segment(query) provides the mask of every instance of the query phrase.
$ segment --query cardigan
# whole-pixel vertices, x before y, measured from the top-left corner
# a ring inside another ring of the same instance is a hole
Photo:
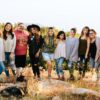
[[[5,40],[4,38],[4,46],[5,52],[13,52],[14,54],[16,45],[16,40],[15,33],[13,39],[12,39],[11,35],[7,35],[7,39]]]
[[[77,38],[72,38],[68,37],[67,39],[66,37],[66,58],[67,60],[77,62],[78,60],[78,53],[79,39]]]
[[[96,37],[96,45],[97,49],[95,58],[95,62],[100,61],[100,38],[98,37]]]
[[[4,49],[3,39],[1,37],[0,40],[0,61],[4,61],[5,60]]]

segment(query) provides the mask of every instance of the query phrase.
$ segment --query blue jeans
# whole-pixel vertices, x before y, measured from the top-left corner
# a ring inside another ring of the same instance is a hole
[[[74,70],[73,62],[74,63],[73,61],[69,61],[68,59],[67,64],[68,62],[68,67],[70,75],[73,74]]]
[[[64,74],[63,70],[62,65],[64,61],[64,58],[62,57],[60,58],[59,58],[55,60],[56,62],[56,71],[58,75],[62,74],[63,75]]]
[[[9,77],[9,73],[7,69],[5,67],[3,62],[1,60],[0,62],[0,74],[4,71],[7,77]]]
[[[6,66],[10,66],[12,70],[16,70],[15,63],[15,56],[12,60],[10,57],[10,52],[5,52],[5,60]]]
[[[95,68],[95,59],[90,57],[89,65],[93,68]]]
[[[97,78],[100,79],[100,71],[99,73],[100,69],[100,61],[96,62],[95,63],[96,72],[97,74]]]
[[[88,60],[84,57],[86,56],[79,56],[80,60],[78,61],[79,73],[80,75],[81,73],[84,77],[86,70],[87,72],[87,64]]]

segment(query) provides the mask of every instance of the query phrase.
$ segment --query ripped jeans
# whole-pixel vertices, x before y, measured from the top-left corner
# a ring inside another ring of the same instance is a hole
[[[63,62],[64,62],[64,58],[62,57],[60,58],[59,58],[55,60],[56,64],[56,69],[57,75],[61,75],[59,74],[63,75],[64,73],[62,66]]]
[[[2,74],[3,70],[8,78],[9,77],[9,73],[7,69],[5,67],[3,61],[0,61],[0,74]]]
[[[97,75],[97,79],[100,79],[100,61],[96,62],[95,61],[95,66]]]
[[[15,58],[14,56],[11,60],[10,56],[10,52],[5,52],[5,63],[7,67],[10,66],[10,68],[11,68],[14,75],[15,75],[16,68],[15,63]]]

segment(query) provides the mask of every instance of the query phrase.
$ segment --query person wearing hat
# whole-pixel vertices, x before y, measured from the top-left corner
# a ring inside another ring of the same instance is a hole
[[[40,54],[43,43],[43,39],[41,35],[40,34],[40,27],[37,25],[30,25],[32,26],[28,26],[27,28],[30,33],[29,40],[28,38],[29,52],[30,60],[32,67],[32,69],[34,74],[34,78],[40,80],[40,71],[39,66],[40,58]]]

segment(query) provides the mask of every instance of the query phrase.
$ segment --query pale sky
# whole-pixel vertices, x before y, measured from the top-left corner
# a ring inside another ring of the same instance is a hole
[[[79,32],[86,24],[86,26],[90,26],[90,28],[94,28],[97,32],[100,37],[100,0],[0,0],[0,22],[13,22],[11,23],[18,22],[31,23],[35,23],[44,26],[54,26],[59,28],[62,30],[68,31],[71,29],[69,28],[76,27],[78,31]]]

